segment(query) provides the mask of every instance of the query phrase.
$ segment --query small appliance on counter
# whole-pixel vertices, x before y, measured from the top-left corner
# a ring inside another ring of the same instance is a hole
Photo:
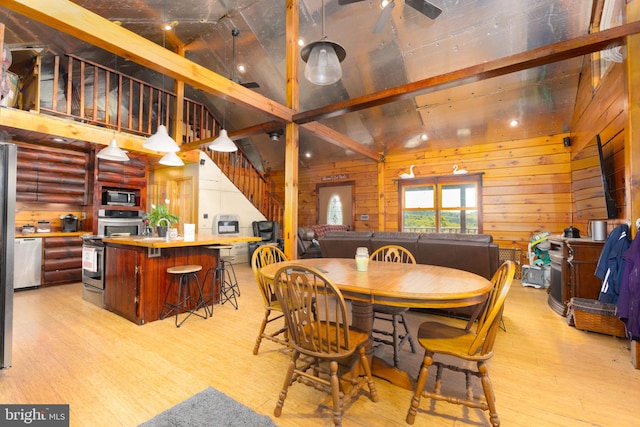
[[[51,232],[51,226],[49,221],[38,221],[37,224],[36,232],[40,233],[47,232]]]
[[[580,238],[580,230],[572,226],[568,226],[570,227],[565,228],[563,232],[563,237],[568,238]]]
[[[26,234],[35,233],[36,228],[34,225],[28,224],[21,227],[23,228],[21,230],[22,234]]]
[[[68,214],[60,217],[61,221],[61,231],[64,232],[76,232],[78,227],[78,217],[72,214]]]

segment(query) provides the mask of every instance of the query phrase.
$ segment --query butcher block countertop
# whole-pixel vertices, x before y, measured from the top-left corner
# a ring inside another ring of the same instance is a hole
[[[193,239],[185,239],[181,237],[169,240],[163,237],[132,236],[128,237],[103,237],[102,242],[109,244],[115,244],[151,248],[169,248],[214,245],[230,245],[234,243],[243,242],[261,241],[262,238],[250,236],[223,236],[207,234],[196,234]]]
[[[22,233],[17,231],[15,234],[15,238],[35,238],[58,237],[81,237],[88,232],[83,231],[71,232],[46,232]]]

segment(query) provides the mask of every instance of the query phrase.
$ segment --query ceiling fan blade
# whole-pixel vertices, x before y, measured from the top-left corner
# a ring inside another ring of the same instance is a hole
[[[425,0],[405,0],[406,4],[411,7],[433,20],[437,18],[441,14],[442,10],[440,8]]]
[[[362,1],[365,1],[363,0],[338,0],[338,4],[341,5],[345,5],[354,3]]]
[[[380,15],[373,30],[374,34],[380,33],[384,28],[391,17],[393,9],[395,6],[395,1],[391,1],[385,6]]]
[[[256,82],[249,82],[245,83],[240,83],[243,87],[251,89],[258,88],[260,88],[259,84]]]

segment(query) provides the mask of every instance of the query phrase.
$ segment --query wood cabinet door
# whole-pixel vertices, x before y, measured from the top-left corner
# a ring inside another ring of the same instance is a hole
[[[598,260],[603,247],[603,242],[597,242],[587,241],[583,242],[573,241],[568,242],[572,257],[570,258],[571,272],[571,296],[575,297],[593,299],[598,299],[602,281],[595,274]]]
[[[105,262],[105,304],[107,309],[120,315],[135,323],[139,323],[137,315],[138,293],[138,251],[129,249],[110,247],[106,247]]]

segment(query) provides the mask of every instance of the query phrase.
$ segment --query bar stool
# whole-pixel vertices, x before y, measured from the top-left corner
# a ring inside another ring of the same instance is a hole
[[[175,321],[176,327],[180,327],[191,315],[195,315],[206,320],[208,314],[206,302],[204,298],[197,274],[203,267],[199,265],[181,265],[167,268],[167,273],[175,276],[179,274],[179,279],[177,285],[175,284],[176,280],[172,279],[167,289],[160,319],[163,319],[175,312]],[[175,287],[175,303],[172,303],[169,299],[172,287]],[[181,312],[188,314],[178,323],[178,317]],[[197,312],[201,307],[206,309],[204,315]],[[191,279],[195,279],[195,290]]]
[[[216,301],[221,305],[228,302],[237,310],[238,306],[236,295],[239,295],[239,288],[233,267],[232,261],[235,257],[227,256],[219,256],[219,262],[217,266],[209,268],[205,275],[205,281],[209,273],[213,273],[212,284],[213,293],[211,296],[211,308],[209,312],[212,317],[213,314],[213,307]],[[234,246],[227,246],[217,245],[215,246],[209,246],[208,249],[214,249],[219,250],[226,249],[230,250]],[[220,284],[216,291],[216,282]],[[206,305],[209,306],[209,301],[207,300]],[[226,268],[228,264],[230,267]]]
[[[234,248],[231,244],[230,246],[220,246],[219,249],[225,249],[229,250],[229,254],[225,256],[220,256],[221,265],[224,270],[229,272],[228,276],[229,280],[228,285],[239,298],[240,294],[240,290],[235,271],[233,264],[235,257],[230,254],[230,251]]]

